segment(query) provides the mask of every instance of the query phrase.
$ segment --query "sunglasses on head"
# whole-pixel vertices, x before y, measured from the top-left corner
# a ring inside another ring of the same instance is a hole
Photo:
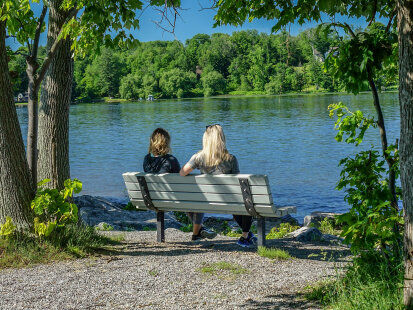
[[[210,125],[207,125],[206,128],[207,129],[210,127],[217,125],[220,126],[220,124],[214,124]]]

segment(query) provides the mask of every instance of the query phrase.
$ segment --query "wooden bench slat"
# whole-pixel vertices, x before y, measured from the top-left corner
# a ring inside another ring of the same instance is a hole
[[[203,193],[172,192],[163,192],[149,191],[152,200],[166,200],[170,201],[173,200],[188,201],[211,202],[219,202],[238,203],[242,203],[244,202],[242,194],[225,194]],[[253,200],[255,204],[272,204],[271,196],[267,195],[253,195]],[[139,191],[128,191],[130,199],[142,199],[142,193]]]
[[[206,174],[196,175],[190,175],[183,177],[177,173],[155,174],[130,172],[122,174],[125,182],[136,182],[136,176],[145,176],[146,182],[165,183],[175,183],[208,184],[218,184],[239,185],[239,178],[248,178],[250,185],[268,185],[268,179],[266,175],[237,174],[231,175],[233,174],[211,175]]]
[[[223,184],[219,185],[193,184],[173,183],[147,183],[149,191],[180,192],[191,192],[195,193],[202,192],[208,193],[227,194],[241,194],[241,189],[239,184],[235,185],[227,185]],[[265,195],[271,194],[270,190],[268,185],[260,185],[256,186],[251,186],[251,191],[253,195]],[[125,182],[126,188],[132,191],[139,191],[140,187],[136,180],[135,182]]]
[[[154,205],[161,210],[166,211],[200,212],[205,213],[215,213],[232,214],[249,215],[243,204],[233,203],[223,203],[191,202],[162,201],[157,200],[153,200]],[[278,217],[297,212],[296,211],[296,207],[292,206],[286,206],[278,208],[272,205],[255,205],[256,210],[261,216],[268,217]],[[143,200],[135,199],[131,199],[132,204],[138,207],[138,209],[147,210]]]

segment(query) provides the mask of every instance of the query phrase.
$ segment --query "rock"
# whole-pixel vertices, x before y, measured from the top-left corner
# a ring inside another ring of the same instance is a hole
[[[341,238],[341,237],[329,234],[323,234],[322,239],[324,241],[334,244],[339,245],[343,245],[343,238]]]
[[[313,227],[305,227],[305,226],[297,230],[286,235],[286,238],[293,238],[298,241],[304,242],[311,241],[321,241],[323,236],[323,235],[317,228]]]
[[[272,226],[278,226],[282,223],[289,223],[294,226],[300,226],[298,220],[289,214],[284,216],[276,218],[265,218],[266,222],[270,222]]]
[[[108,230],[109,225],[115,230],[144,230],[145,228],[156,229],[156,213],[153,211],[132,211],[124,210],[125,204],[121,203],[119,200],[105,197],[98,197],[87,195],[82,195],[84,196],[75,197],[74,200],[79,209],[79,216],[82,221],[88,225],[97,227],[102,230]],[[170,214],[165,213],[165,228],[178,228],[183,225],[174,219]]]
[[[319,226],[321,221],[322,221],[326,218],[330,219],[334,227],[335,225],[335,217],[342,214],[338,213],[334,213],[328,212],[315,211],[317,212],[313,212],[309,215],[305,216],[304,221],[304,226],[305,226],[309,227],[312,223],[315,227],[318,227]]]

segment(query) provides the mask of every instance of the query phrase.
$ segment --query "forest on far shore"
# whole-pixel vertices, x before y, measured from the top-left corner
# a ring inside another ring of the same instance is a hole
[[[72,96],[73,101],[81,100],[85,101],[105,97],[132,99],[147,98],[149,94],[157,98],[176,98],[209,96],[227,94],[280,94],[290,92],[342,91],[344,87],[324,69],[324,62],[329,53],[333,53],[339,36],[331,32],[320,29],[308,29],[293,37],[286,32],[270,35],[253,30],[235,32],[231,35],[219,33],[209,34],[198,34],[184,43],[177,41],[162,41],[140,42],[133,50],[118,48],[112,49],[102,48],[100,55],[74,59],[74,76]],[[24,56],[17,54],[10,59],[9,67],[14,77],[13,81],[15,94],[27,92],[26,60]],[[389,89],[397,87],[397,81],[384,75],[377,82],[378,88]],[[45,47],[40,50],[40,59],[45,56]]]

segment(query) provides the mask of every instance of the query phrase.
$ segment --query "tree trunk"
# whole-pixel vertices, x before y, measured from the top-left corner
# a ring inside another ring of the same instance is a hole
[[[404,247],[405,253],[405,269],[404,292],[404,303],[407,309],[413,309],[413,0],[401,0],[397,1],[398,17],[399,49],[399,90],[400,112],[401,123],[400,146],[400,156],[401,179],[403,194],[403,202],[405,225]]]
[[[7,215],[11,217],[15,225],[19,228],[26,228],[30,226],[31,220],[30,203],[34,195],[31,185],[29,168],[25,156],[25,150],[14,102],[12,87],[10,80],[8,66],[5,41],[6,31],[5,33],[6,21],[0,22],[0,223],[4,223]]]
[[[27,160],[31,174],[31,183],[34,190],[37,185],[37,164],[38,152],[37,148],[38,138],[38,98],[39,86],[37,81],[36,83],[36,75],[38,68],[37,60],[33,57],[28,57],[27,62],[27,73],[29,81],[28,88],[28,122],[27,145]]]
[[[380,133],[382,148],[383,155],[388,165],[389,169],[389,182],[388,186],[392,196],[392,200],[391,202],[394,209],[398,210],[398,204],[396,192],[396,180],[395,171],[391,168],[393,168],[394,162],[390,156],[386,152],[388,147],[387,136],[383,115],[380,103],[377,89],[373,80],[370,76],[368,80],[373,96],[374,104],[378,118],[377,123]]]
[[[60,189],[64,187],[64,181],[70,177],[69,154],[69,112],[71,97],[73,73],[73,64],[70,41],[67,37],[59,46],[47,72],[41,92],[41,96],[39,114],[39,149],[38,180],[48,178],[52,180],[47,186]],[[60,10],[61,0],[50,1],[50,7],[48,27],[48,39],[47,46],[49,50],[57,38],[60,30],[70,12]]]

